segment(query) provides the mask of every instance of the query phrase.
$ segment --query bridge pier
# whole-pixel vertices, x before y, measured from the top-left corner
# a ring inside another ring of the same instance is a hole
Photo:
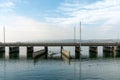
[[[63,46],[61,46],[60,54],[61,52],[61,59],[62,57],[62,52]]]
[[[9,47],[9,53],[19,53],[19,47]]]
[[[0,58],[5,58],[5,47],[0,47]]]
[[[89,57],[92,58],[97,58],[98,54],[98,50],[97,46],[90,46],[89,49]]]
[[[114,57],[115,55],[115,48],[112,46],[103,46],[103,56],[106,57]]]
[[[75,46],[75,59],[80,59],[80,46]]]
[[[117,46],[116,49],[116,57],[120,57],[120,46]]]
[[[5,52],[5,47],[0,47],[0,53],[3,52],[1,53]]]
[[[19,58],[19,47],[9,47],[9,58],[14,58],[12,59],[16,58],[14,59]]]
[[[27,49],[27,58],[32,58],[33,53],[34,49],[33,51],[33,46],[28,46]]]
[[[5,58],[5,53],[4,52],[0,52],[0,58]]]
[[[116,49],[117,52],[120,52],[120,46],[117,46]]]
[[[48,48],[49,47],[45,46],[45,59],[49,58],[48,57]]]

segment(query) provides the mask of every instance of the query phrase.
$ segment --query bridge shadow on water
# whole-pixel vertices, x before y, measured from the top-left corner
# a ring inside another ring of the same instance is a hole
[[[120,56],[120,52],[116,52],[116,57],[119,58]]]
[[[12,53],[10,54],[9,55],[9,59],[19,59],[19,53]]]
[[[0,59],[5,58],[5,52],[0,52]]]

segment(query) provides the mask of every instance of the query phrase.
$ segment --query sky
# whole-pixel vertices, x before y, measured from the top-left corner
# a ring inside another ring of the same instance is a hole
[[[120,0],[0,0],[0,42],[3,42],[3,27],[5,27],[5,37],[6,42],[12,42],[31,41],[36,41],[53,40],[72,39],[74,39],[74,26],[76,30],[76,38],[79,39],[79,35],[80,35],[79,31],[80,23],[81,22],[82,31],[81,35],[83,40],[94,39],[119,39],[120,37]]]

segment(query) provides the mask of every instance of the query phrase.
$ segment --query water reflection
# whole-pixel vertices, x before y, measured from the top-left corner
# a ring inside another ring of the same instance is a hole
[[[0,52],[0,59],[5,58],[5,52]]]
[[[41,60],[46,60],[45,57],[45,55],[43,55],[36,58],[33,58],[34,65]]]
[[[89,52],[89,58],[97,58],[98,57],[98,53],[96,52]]]
[[[84,59],[82,55],[82,58],[80,62],[80,59],[67,59],[67,58],[63,56],[62,60],[60,54],[55,55],[57,54],[55,53],[51,54],[50,57],[48,55],[48,59],[45,59],[45,56],[42,56],[38,58],[33,59],[33,58],[29,56],[30,57],[25,56],[25,58],[21,58],[20,54],[16,53],[17,54],[11,55],[8,52],[10,59],[4,58],[4,54],[1,54],[0,65],[0,80],[120,80],[119,73],[120,75],[120,70],[119,72],[120,66],[120,59],[118,58],[112,58],[112,54],[110,53],[102,53],[100,54],[105,54],[105,57],[100,58],[100,57],[90,53],[92,58],[88,58],[91,56],[87,55]],[[116,57],[119,56],[120,53],[116,53]],[[83,55],[85,54],[83,53],[82,53]],[[74,57],[74,56],[75,55],[71,56]],[[10,57],[10,56],[14,56],[12,57]],[[89,54],[88,52],[87,54]],[[107,58],[108,57],[110,58]]]
[[[69,58],[64,55],[62,55],[62,59],[69,64],[70,64],[70,58]]]
[[[9,55],[9,59],[19,59],[19,53],[15,52],[14,53],[10,53]]]
[[[33,55],[33,52],[29,53],[31,52],[28,53],[27,51],[27,57],[28,59],[32,59]]]
[[[51,58],[45,59],[43,55],[43,59],[42,57],[37,59],[29,59],[25,58],[15,59],[4,59],[0,60],[0,72],[1,70],[0,76],[0,80],[4,80],[2,79],[9,80],[120,80],[119,74],[120,74],[119,68],[120,64],[120,59],[118,58],[115,59],[111,58],[98,58],[92,59],[88,58],[88,60],[82,59],[81,58],[81,63],[79,59],[72,59],[68,62],[70,62],[70,64],[66,63],[66,60],[61,59],[60,57],[55,58]]]
[[[116,52],[116,57],[120,57],[120,52]]]
[[[52,58],[48,59],[42,58],[33,59],[21,58],[23,59],[19,58],[21,59],[11,58],[13,59],[6,59],[0,60],[0,64],[4,66],[0,67],[0,70],[3,70],[0,75],[1,76],[3,77],[1,78],[0,76],[0,80],[4,80],[2,79],[8,80],[55,80],[53,79],[58,80],[74,80],[73,77],[73,68],[72,70],[73,65],[69,64],[69,65],[64,62],[61,58],[56,58],[50,59]],[[5,71],[5,75],[4,73]],[[70,76],[72,77],[69,77]]]
[[[106,58],[110,58],[115,57],[114,54],[115,53],[109,52],[103,52],[103,57]]]

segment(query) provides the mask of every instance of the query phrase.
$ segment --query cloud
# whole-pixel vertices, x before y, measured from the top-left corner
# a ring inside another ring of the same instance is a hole
[[[12,1],[4,0],[5,1],[0,1],[0,15],[8,13],[13,11],[13,9],[15,6],[15,5]]]
[[[120,15],[119,17],[120,11],[120,0],[96,0],[95,2],[87,3],[81,2],[77,2],[79,1],[72,3],[74,2],[66,2],[61,4],[61,6],[59,6],[56,10],[58,13],[59,14],[65,15],[63,16],[60,15],[56,17],[47,16],[46,19],[48,22],[53,21],[53,23],[56,23],[60,25],[61,24],[68,26],[70,28],[72,26],[76,26],[74,25],[80,26],[78,25],[81,20],[82,24],[82,39],[109,39],[113,38],[111,39],[116,39],[116,33],[117,35],[120,29],[120,23],[119,25],[120,21]],[[80,0],[78,0],[80,1],[82,0]],[[84,1],[86,0],[83,0]]]
[[[0,16],[0,30],[1,30],[0,34],[1,38],[0,36],[0,41],[3,41],[3,33],[2,29],[4,25],[6,29],[5,32],[6,30],[6,42],[10,42],[23,41],[33,41],[48,40],[56,40],[67,39],[72,38],[73,33],[72,28],[68,29],[69,28],[59,26],[55,24],[46,23],[35,20],[27,17],[15,15],[9,14],[11,15]]]
[[[0,3],[0,10],[1,8],[0,13],[0,40],[2,43],[3,39],[3,26],[5,26],[6,36],[6,42],[10,42],[23,41],[33,41],[46,40],[50,39],[48,40],[53,40],[58,39],[56,40],[65,39],[71,38],[72,33],[70,33],[72,29],[67,29],[67,30],[66,32],[66,28],[65,26],[61,26],[56,24],[46,23],[43,21],[43,22],[33,19],[29,17],[23,16],[21,16],[15,13],[14,9],[17,5],[18,3],[22,3],[21,0],[17,1],[19,0],[6,0],[8,1],[4,1]]]
[[[14,3],[10,1],[8,1],[6,2],[0,3],[0,8],[10,8],[14,6]]]
[[[98,0],[95,2],[87,3],[83,3],[85,2],[78,3],[78,0],[69,0],[69,2],[62,3],[61,5],[56,8],[52,14],[53,16],[50,15],[48,14],[50,13],[45,13],[47,14],[45,18],[46,21],[41,21],[43,22],[24,16],[20,16],[20,13],[19,15],[14,12],[14,8],[16,7],[18,3],[22,3],[24,1],[20,0],[19,1],[15,0],[8,0],[3,3],[0,3],[0,37],[0,41],[3,41],[2,33],[2,29],[4,25],[6,28],[6,41],[25,41],[40,40],[44,40],[51,39],[49,40],[58,39],[56,40],[65,39],[71,39],[75,38],[73,36],[74,32],[73,31],[73,27],[76,26],[78,31],[77,30],[77,35],[79,38],[79,22],[82,21],[82,37],[83,39],[98,38],[106,38],[107,34],[111,31],[111,32],[116,30],[115,29],[119,30],[120,22],[120,15],[119,17],[120,11],[120,1],[118,0]],[[110,33],[113,35],[114,35],[114,33]],[[57,16],[53,17],[54,15],[55,15]],[[84,1],[86,0],[82,0]]]
[[[62,4],[60,7],[58,7],[57,11],[65,16],[60,16],[60,15],[57,17],[49,17],[51,16],[46,17],[47,21],[51,21],[51,20],[55,23],[62,24],[60,23],[65,24],[74,24],[80,22],[78,21],[82,21],[83,24],[99,24],[101,25],[97,27],[101,27],[102,30],[108,30],[112,28],[114,26],[109,25],[111,24],[116,25],[120,23],[120,19],[119,21],[120,17],[119,15],[120,13],[120,0],[99,0],[97,1],[89,4],[82,4],[82,1],[81,3],[79,2],[78,4],[78,0],[75,4],[75,1],[72,5],[72,3],[67,3],[67,2]],[[66,16],[68,17],[63,17]],[[102,26],[101,24],[102,22]]]

